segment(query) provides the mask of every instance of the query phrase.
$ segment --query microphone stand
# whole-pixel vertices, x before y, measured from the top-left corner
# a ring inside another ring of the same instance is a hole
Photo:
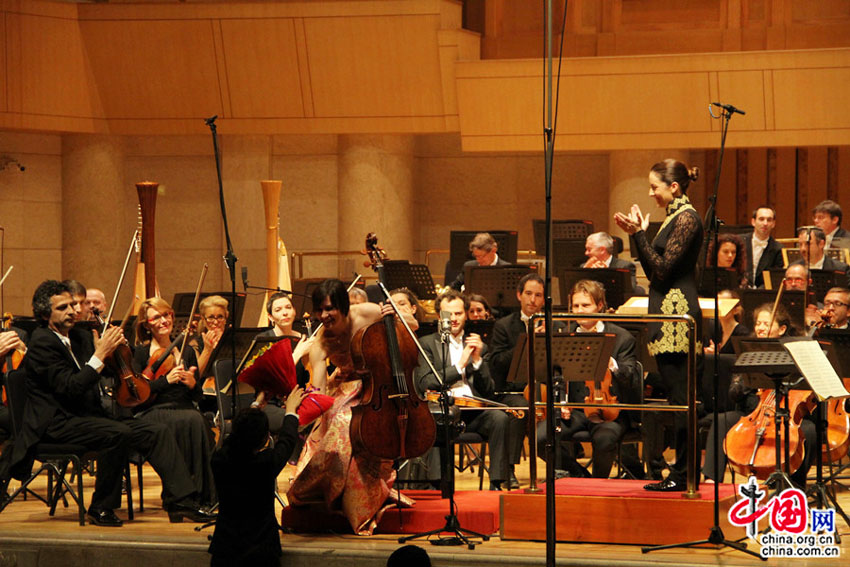
[[[710,205],[705,218],[706,229],[713,240],[715,257],[712,270],[714,299],[714,320],[713,333],[715,348],[714,352],[713,389],[713,407],[714,433],[712,441],[716,456],[721,449],[719,435],[719,409],[717,404],[719,397],[719,384],[718,365],[720,344],[722,340],[719,317],[719,302],[717,285],[718,265],[717,259],[719,226],[721,222],[716,215],[716,208],[726,140],[730,119],[734,111],[724,107],[720,117],[715,116],[709,104],[709,111],[712,117],[722,119],[720,152],[713,193],[709,198]],[[708,538],[702,540],[641,548],[643,553],[664,549],[697,547],[708,544],[729,547],[766,561],[767,558],[747,548],[747,544],[726,539],[720,525],[720,505],[719,490],[721,482],[719,467],[719,459],[715,459],[713,493],[714,498],[713,515],[713,522]],[[707,270],[702,271],[703,278]],[[704,260],[701,265],[705,265]]]
[[[205,124],[210,128],[213,144],[219,192],[220,205],[225,234],[227,250],[223,258],[229,271],[231,286],[231,299],[235,304],[236,292],[236,268],[237,258],[234,253],[229,231],[227,218],[222,179],[220,151],[217,138],[216,115],[205,120]],[[238,388],[236,380],[236,336],[235,332],[236,322],[232,319],[235,315],[235,309],[231,309],[231,355],[234,361],[231,379],[231,419],[236,417]],[[222,435],[224,435],[224,425],[222,420]]]

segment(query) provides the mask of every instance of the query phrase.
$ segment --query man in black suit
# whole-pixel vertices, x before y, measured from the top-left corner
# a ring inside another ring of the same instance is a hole
[[[843,216],[841,206],[837,203],[831,200],[824,200],[814,207],[813,212],[813,224],[818,227],[824,232],[826,244],[826,248],[833,247],[833,241],[835,238],[846,239],[850,237],[850,233],[839,226]]]
[[[163,480],[163,503],[172,521],[182,521],[183,517],[196,521],[206,521],[211,515],[199,510],[192,499],[194,487],[173,435],[164,424],[132,419],[121,421],[109,417],[102,403],[100,383],[104,360],[126,341],[120,328],[110,327],[100,336],[74,326],[79,309],[67,284],[53,280],[48,280],[39,285],[33,296],[33,312],[42,325],[32,333],[24,363],[28,397],[20,439],[16,439],[9,457],[5,454],[0,470],[0,485],[7,483],[10,473],[21,479],[32,467],[32,458],[28,450],[39,441],[76,444],[98,452],[95,487],[87,514],[90,521],[99,526],[119,527],[123,522],[113,513],[121,501],[123,471],[129,451],[134,448],[143,454]]]
[[[632,425],[631,412],[621,411],[615,420],[601,422],[587,415],[589,410],[564,408],[560,412],[560,432],[557,437],[561,450],[555,467],[566,471],[572,476],[588,476],[586,470],[569,454],[568,445],[577,432],[590,431],[593,457],[592,464],[592,477],[597,478],[608,478],[617,452],[617,444],[624,434]],[[569,331],[580,333],[606,333],[616,335],[614,348],[608,366],[611,376],[611,393],[622,403],[640,403],[641,378],[637,363],[636,342],[632,334],[619,326],[596,319],[584,319],[570,324]],[[605,290],[601,283],[591,280],[580,280],[570,289],[569,304],[573,313],[599,313],[606,311]],[[583,402],[589,391],[583,382],[570,381],[567,401]],[[545,458],[545,448],[547,437],[546,424],[542,421],[537,428],[538,454]],[[642,479],[643,475],[636,451],[632,451],[629,455],[631,462],[623,464],[636,476]]]
[[[449,286],[454,289],[462,292],[465,282],[465,272],[467,267],[485,266],[499,266],[510,265],[510,263],[501,259],[498,255],[498,245],[493,237],[488,233],[478,233],[469,244],[469,249],[475,259],[465,262],[459,274]]]
[[[844,281],[837,282],[841,286],[847,286],[847,277],[850,266],[840,261],[834,260],[830,257],[825,255],[826,239],[824,231],[819,228],[800,227],[797,232],[798,240],[798,245],[801,252],[802,258],[792,263],[792,265],[802,264],[803,265],[808,264],[809,270],[820,270],[836,272],[842,272],[845,276]]]
[[[589,259],[580,267],[587,268],[601,268],[628,269],[631,275],[632,289],[637,291],[636,268],[635,263],[614,256],[614,240],[607,232],[597,232],[587,236],[585,247],[585,254]]]
[[[430,362],[439,373],[444,373],[443,380],[455,396],[472,396],[489,399],[494,399],[494,383],[483,357],[486,347],[478,334],[463,332],[469,302],[455,290],[447,290],[438,300],[439,311],[448,313],[452,325],[446,337],[437,332],[420,340]],[[508,453],[509,444],[517,438],[521,444],[524,431],[524,422],[502,411],[485,410],[465,412],[466,431],[479,433],[487,439],[490,453],[490,490],[500,490],[505,481],[510,481],[511,472]],[[420,363],[415,372],[415,382],[420,393],[430,390],[440,390],[440,382],[420,354]],[[444,348],[448,355],[448,360],[444,356]]]
[[[747,267],[747,277],[750,287],[764,287],[763,270],[783,267],[782,245],[776,241],[772,234],[776,224],[775,209],[766,205],[761,205],[753,211],[751,223],[755,231],[744,236],[744,241],[746,249]]]

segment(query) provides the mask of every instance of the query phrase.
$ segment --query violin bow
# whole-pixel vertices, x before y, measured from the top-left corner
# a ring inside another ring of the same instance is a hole
[[[204,262],[201,272],[188,321],[185,329],[182,344],[179,353],[179,359],[176,364],[182,363],[183,355],[188,341],[189,331],[192,321],[198,306],[200,293],[208,270],[208,264]]]
[[[109,311],[103,323],[103,328],[101,332],[105,332],[112,318],[119,294],[122,287],[123,283],[135,245],[139,232],[137,228],[134,232],[117,285]],[[130,309],[132,309],[132,301],[131,305]]]

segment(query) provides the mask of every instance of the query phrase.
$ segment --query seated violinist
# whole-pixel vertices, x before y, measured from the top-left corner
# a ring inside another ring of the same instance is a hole
[[[31,446],[40,441],[83,445],[98,453],[95,485],[87,515],[90,522],[99,526],[118,527],[124,523],[113,511],[120,506],[123,474],[129,450],[136,450],[143,454],[162,479],[163,507],[167,509],[171,521],[193,520],[206,521],[212,517],[198,508],[189,473],[178,452],[173,435],[164,424],[134,419],[117,419],[107,413],[101,399],[100,376],[105,360],[126,340],[120,328],[110,327],[100,336],[74,325],[78,309],[68,286],[55,280],[46,280],[39,285],[33,296],[33,313],[40,323],[28,345],[28,352],[23,363],[29,395],[22,431],[11,450],[4,451],[0,464],[0,494],[4,493],[10,476],[26,478],[32,471]]]
[[[593,478],[608,478],[616,455],[618,442],[629,428],[633,427],[630,412],[620,411],[616,418],[610,421],[596,419],[591,409],[571,408],[558,409],[561,430],[558,439],[556,468],[573,477],[585,477],[592,476],[569,453],[568,446],[578,431],[590,431],[593,453]],[[608,366],[611,376],[609,393],[617,397],[617,401],[623,403],[640,403],[641,376],[637,365],[636,342],[632,334],[619,326],[596,319],[581,319],[570,324],[569,332],[584,333],[612,333],[616,335],[616,342]],[[569,297],[569,304],[573,313],[602,313],[607,309],[603,284],[590,280],[580,280],[573,285]],[[567,401],[584,402],[590,391],[584,382],[569,381]],[[622,465],[635,477],[642,478],[643,472],[635,451],[626,453],[624,447],[624,456],[629,460]],[[538,454],[545,459],[546,425],[545,421],[538,424],[537,433]]]
[[[210,463],[214,444],[210,429],[197,406],[203,394],[195,351],[187,344],[181,353],[183,332],[172,342],[171,333],[173,329],[174,313],[170,305],[163,299],[155,297],[143,301],[137,313],[136,332],[137,344],[134,355],[134,366],[151,380],[151,403],[136,408],[136,419],[165,424],[172,432],[202,505],[214,504],[216,500]]]
[[[703,473],[707,482],[715,481],[715,465],[718,469],[721,480],[725,474],[727,460],[724,440],[731,429],[744,417],[754,412],[759,404],[761,391],[745,386],[742,375],[734,375],[729,388],[729,400],[736,408],[718,415],[718,421],[720,445],[719,452],[715,453],[713,442],[715,423],[711,424],[708,434],[703,469]],[[764,304],[755,309],[753,316],[755,336],[759,338],[779,338],[783,336],[797,334],[786,309],[778,304],[771,324],[772,304]],[[801,466],[796,472],[792,471],[791,480],[803,488],[813,458],[812,453],[816,434],[814,423],[807,417],[802,420],[800,433],[803,440],[805,453]],[[772,419],[769,427],[773,427]],[[730,439],[725,442],[735,442]],[[745,440],[751,444],[751,440]]]
[[[493,399],[495,385],[483,356],[486,349],[480,335],[464,333],[468,302],[458,291],[449,289],[436,300],[440,310],[450,313],[451,329],[445,344],[441,341],[440,333],[429,334],[420,341],[431,363],[451,390],[452,396],[473,396],[478,398]],[[487,440],[490,454],[490,490],[501,490],[502,486],[510,477],[510,465],[508,455],[509,435],[522,435],[523,422],[503,411],[483,410],[472,410],[463,414],[466,425],[465,431],[480,433]],[[427,391],[439,391],[441,387],[440,381],[420,355],[420,363],[415,372],[416,389],[423,395]],[[443,358],[444,347],[449,359]]]

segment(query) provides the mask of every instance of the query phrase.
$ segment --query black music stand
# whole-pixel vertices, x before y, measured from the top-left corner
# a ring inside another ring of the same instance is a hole
[[[799,372],[790,354],[783,350],[754,350],[740,354],[733,368],[737,372],[747,374],[744,383],[751,388],[772,388],[775,393],[774,401],[775,453],[775,468],[764,484],[772,488],[774,496],[787,488],[795,487],[790,478],[790,452],[789,425],[791,417],[789,413],[787,397],[788,391],[798,385],[808,386]],[[784,448],[786,458],[784,471],[781,465],[781,455]],[[785,399],[785,409],[781,408],[780,403]],[[779,432],[784,432],[784,447],[782,442],[783,437]],[[779,342],[773,339],[773,344],[779,346]]]
[[[604,287],[607,306],[615,309],[619,308],[627,299],[633,295],[633,289],[630,270],[626,269],[604,268],[565,268],[557,271],[562,302],[568,301],[570,288],[578,281],[584,279],[592,280],[601,283]],[[571,306],[567,305],[568,311]]]
[[[587,259],[585,252],[586,238],[580,239],[561,239],[553,240],[552,245],[552,267],[553,271],[568,268],[574,268],[583,264]]]
[[[426,265],[412,264],[405,260],[396,260],[398,261],[385,260],[384,265],[385,275],[387,280],[386,285],[389,290],[392,290],[404,287],[413,291],[420,300],[429,300],[436,299],[437,295],[434,282],[429,269]]]
[[[523,276],[534,271],[532,267],[527,265],[509,265],[505,266],[465,266],[465,284],[467,293],[476,293],[482,295],[493,308],[513,308],[520,307],[516,292],[517,286]]]
[[[469,248],[469,244],[478,233],[485,232],[490,234],[497,243],[499,257],[507,262],[515,263],[517,259],[518,241],[518,231],[494,230],[469,230],[465,231],[453,230],[450,234],[450,265],[459,271],[465,262],[474,258]]]
[[[594,226],[593,221],[589,220],[569,219],[567,220],[552,220],[552,224],[551,235],[553,240],[560,240],[565,239],[585,241],[587,237],[594,232]],[[535,250],[538,255],[543,255],[546,248],[546,223],[545,219],[533,219],[533,231]]]
[[[718,268],[716,270],[716,289],[720,291],[725,290],[735,290],[741,287],[741,279],[736,270],[732,268]],[[710,281],[710,278],[704,277],[702,282],[702,286],[698,293],[702,297],[713,297],[715,293],[715,282]]]
[[[847,276],[844,272],[838,271],[818,270],[814,269],[810,271],[815,301],[819,302],[823,302],[826,294],[830,288],[837,287],[847,287],[848,283]]]
[[[579,382],[595,381],[605,374],[616,342],[616,335],[609,333],[553,333],[551,343],[551,356],[553,372],[560,375],[565,382]],[[546,338],[545,333],[534,333],[534,337],[530,344],[529,356],[534,367],[534,380],[535,400],[541,399],[539,386],[546,383],[547,377],[546,352],[545,344]],[[545,458],[547,462],[551,457],[557,464],[559,443],[547,435]],[[564,383],[565,390],[569,392],[569,385]],[[534,422],[530,421],[530,427],[535,427]],[[531,482],[537,482],[534,477]],[[526,364],[520,366],[527,368]]]

